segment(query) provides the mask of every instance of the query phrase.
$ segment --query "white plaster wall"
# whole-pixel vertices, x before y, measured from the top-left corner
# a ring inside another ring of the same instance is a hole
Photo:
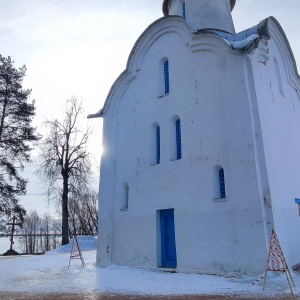
[[[113,241],[112,239],[113,235],[113,222],[114,218],[112,209],[114,194],[114,170],[115,148],[115,139],[116,123],[114,117],[108,114],[108,117],[104,119],[103,126],[103,134],[102,138],[103,150],[101,158],[100,175],[99,198],[99,219],[98,223],[97,264],[100,266],[106,266],[112,262],[111,257]]]
[[[226,44],[214,35],[200,35],[192,41],[189,37],[173,32],[161,36],[153,42],[143,58],[137,76],[129,85],[121,98],[117,98],[104,117],[104,141],[106,150],[101,163],[100,213],[100,244],[98,254],[98,261],[101,266],[111,262],[116,264],[150,268],[160,267],[159,246],[157,235],[157,210],[174,208],[178,270],[233,275],[261,273],[265,267],[265,260],[267,252],[264,230],[264,221],[259,194],[251,118],[245,81],[243,57],[230,50]],[[182,160],[171,161],[170,136],[171,119],[175,114],[181,118],[182,146]],[[150,165],[150,140],[151,126],[156,121],[161,127],[161,163],[157,165]],[[226,192],[227,196],[226,201],[214,202],[213,171],[216,165],[221,165],[225,171]],[[163,57],[167,57],[170,65],[170,94],[161,97],[158,87],[159,62]],[[122,186],[125,181],[129,186],[129,201],[128,210],[122,210]]]
[[[185,2],[186,12],[186,21],[188,25],[191,29],[195,31],[208,28],[219,29],[224,30],[233,34],[235,33],[234,25],[231,14],[230,0],[213,0],[215,1],[207,0],[174,0],[170,2],[169,15],[178,15],[182,17],[183,8],[182,10],[183,1]]]
[[[295,78],[295,74],[292,66],[290,55],[284,43],[274,36],[268,43],[268,59],[261,57],[259,50],[252,58],[253,69],[258,71],[254,72],[260,120],[262,128],[262,134],[270,192],[270,203],[274,220],[274,227],[278,236],[286,258],[290,266],[300,261],[299,249],[300,245],[299,233],[300,227],[300,219],[297,205],[293,202],[300,194],[300,174],[299,170],[300,164],[300,128],[299,124],[300,114],[300,105],[298,96],[295,90],[295,82],[292,86],[290,78]],[[282,90],[281,90],[275,65],[274,58],[277,60],[282,84]],[[272,31],[280,37],[277,30],[273,26]]]

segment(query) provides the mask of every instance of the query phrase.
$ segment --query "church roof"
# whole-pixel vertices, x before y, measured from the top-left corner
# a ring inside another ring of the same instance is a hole
[[[169,5],[172,0],[164,0],[163,2],[162,9],[164,16],[168,16],[169,14]],[[231,8],[232,11],[236,3],[236,0],[230,0]]]
[[[270,34],[268,24],[268,18],[262,21],[257,25],[236,34],[231,34],[223,31],[210,29],[204,29],[197,32],[213,32],[217,34],[224,39],[229,46],[233,49],[238,51],[242,53],[250,53],[253,49],[257,48],[259,41],[263,36],[266,40],[270,39]]]

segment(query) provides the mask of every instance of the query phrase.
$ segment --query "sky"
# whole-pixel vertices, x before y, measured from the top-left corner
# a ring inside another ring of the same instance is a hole
[[[86,115],[100,111],[111,86],[119,75],[125,68],[128,56],[135,42],[143,31],[155,20],[162,17],[161,7],[163,0],[118,0],[114,1],[108,0],[0,0],[0,54],[6,57],[10,55],[14,62],[15,67],[27,66],[27,74],[22,87],[32,89],[31,99],[35,99],[36,107],[36,117],[33,123],[43,135],[43,129],[41,125],[44,120],[59,116],[63,110],[65,101],[72,96],[77,96],[84,103]],[[300,41],[299,36],[300,20],[298,15],[300,10],[300,0],[294,0],[282,1],[278,0],[238,0],[232,14],[236,30],[238,32],[255,25],[268,16],[274,16],[280,23],[284,30],[291,45],[297,63],[300,67]],[[35,208],[41,216],[45,210],[55,216],[55,206],[51,205],[48,207],[46,199],[42,194],[42,187],[33,174],[34,166],[29,166],[25,172],[29,180],[27,196],[21,198],[21,204],[28,210]],[[101,141],[102,119],[84,120],[94,128],[89,147],[95,158],[95,170],[99,166],[101,153]],[[95,175],[97,182],[99,173]]]

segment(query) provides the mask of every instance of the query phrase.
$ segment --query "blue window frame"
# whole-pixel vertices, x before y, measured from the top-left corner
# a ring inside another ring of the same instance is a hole
[[[222,198],[226,198],[225,185],[224,169],[222,167],[219,171],[219,177],[220,193],[220,197]]]
[[[156,163],[159,164],[160,164],[160,129],[159,125],[156,129]]]
[[[169,81],[169,63],[167,59],[164,63],[164,78],[165,90],[165,94],[168,94],[170,90]]]
[[[162,267],[176,268],[177,264],[176,243],[175,224],[174,213],[174,209],[168,209],[164,210],[160,210],[160,226],[161,248],[161,263]]]
[[[181,124],[180,119],[177,119],[176,122],[176,147],[177,155],[177,159],[181,159],[182,157],[182,153],[181,136]]]
[[[185,20],[186,18],[186,7],[185,2],[183,2],[182,7],[182,16]]]

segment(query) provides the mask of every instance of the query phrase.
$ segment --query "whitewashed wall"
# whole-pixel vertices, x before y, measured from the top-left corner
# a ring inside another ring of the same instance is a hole
[[[185,2],[186,20],[192,30],[196,31],[200,29],[214,28],[215,29],[221,29],[234,34],[235,32],[234,26],[231,14],[230,0],[191,0],[187,1],[181,0],[171,0],[170,3],[169,14],[182,16],[183,12],[183,7],[182,9],[183,2]]]
[[[249,87],[245,70],[245,57],[230,49],[224,41],[214,34],[192,35],[182,19],[175,17],[158,21],[145,32],[136,44],[128,65],[128,72],[119,79],[111,95],[110,106],[104,116],[104,151],[101,164],[100,210],[98,263],[103,266],[111,263],[149,268],[160,267],[160,254],[157,221],[157,210],[174,208],[178,270],[218,274],[243,275],[257,274],[264,270],[267,251],[267,219],[264,208],[261,178],[266,173],[257,171],[258,160],[263,156],[256,148],[255,134],[259,134],[254,129],[253,113],[249,100]],[[182,137],[182,160],[172,160],[170,135],[172,118],[175,114],[180,117]],[[151,161],[151,127],[152,123],[159,123],[161,131],[161,163],[155,166]],[[219,165],[225,169],[226,201],[215,201],[214,168]],[[159,72],[160,62],[164,57],[168,58],[170,66],[170,94],[161,97]],[[129,199],[128,210],[123,209],[122,189],[125,182],[129,187]]]
[[[299,232],[300,228],[300,219],[298,209],[298,205],[295,204],[295,198],[299,198],[300,192],[300,126],[299,122],[300,118],[300,99],[299,95],[300,87],[299,79],[297,78],[291,56],[282,34],[279,30],[275,23],[270,21],[271,40],[269,40],[267,46],[261,45],[261,48],[257,50],[251,59],[254,72],[258,108],[262,131],[262,135],[270,193],[268,197],[268,204],[271,208],[274,221],[274,226],[277,233],[286,258],[289,262],[290,266],[300,261],[300,256],[299,252],[300,244]]]

